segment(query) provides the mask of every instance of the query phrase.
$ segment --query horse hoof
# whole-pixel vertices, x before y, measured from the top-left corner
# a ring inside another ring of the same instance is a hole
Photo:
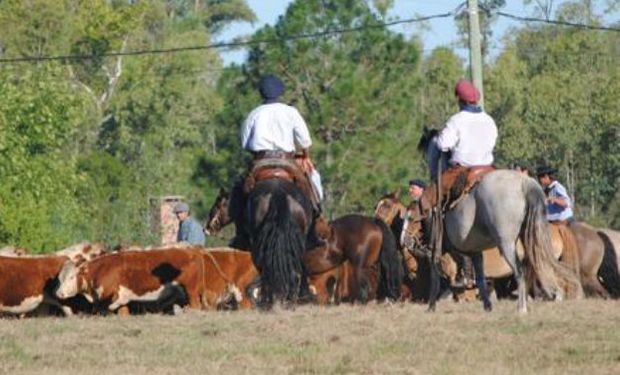
[[[492,310],[492,306],[489,302],[489,304],[485,304],[484,307],[484,311],[489,312],[493,311]]]

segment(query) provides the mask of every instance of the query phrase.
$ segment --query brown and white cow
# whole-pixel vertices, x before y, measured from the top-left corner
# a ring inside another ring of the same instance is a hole
[[[64,249],[55,252],[54,255],[61,256],[65,256],[69,258],[74,264],[80,264],[85,261],[89,261],[106,253],[106,249],[104,244],[98,243],[92,243],[85,241],[70,246]]]
[[[249,254],[235,251],[219,251],[207,252],[200,248],[171,249],[157,249],[146,251],[126,251],[105,255],[77,267],[67,263],[59,275],[60,285],[55,294],[60,298],[68,298],[82,293],[88,300],[106,305],[109,310],[124,314],[128,313],[127,305],[131,302],[151,302],[166,301],[170,303],[177,302],[180,294],[186,296],[189,308],[215,308],[229,300],[228,296],[233,295],[236,302],[243,307],[251,306],[248,298],[243,298],[243,292],[258,274],[253,265]]]
[[[107,305],[108,310],[115,311],[123,308],[119,312],[123,314],[128,312],[127,305],[131,302],[151,302],[167,300],[181,292],[186,293],[190,308],[201,308],[200,298],[202,290],[200,265],[202,261],[201,256],[198,252],[178,249],[163,249],[147,251],[127,251],[104,255],[77,267],[71,264],[66,264],[59,276],[60,284],[56,292],[57,297],[64,299],[82,294],[91,302],[96,302],[102,305]]]
[[[71,263],[67,257],[59,256],[15,257],[0,256],[0,312],[23,315],[34,310],[43,304],[53,305],[62,309],[66,315],[71,315],[71,308],[62,305],[54,296],[54,289],[56,282],[56,278],[65,263]]]
[[[9,256],[18,257],[22,256],[27,255],[28,251],[26,249],[17,247],[10,246],[6,246],[0,249],[0,256]]]

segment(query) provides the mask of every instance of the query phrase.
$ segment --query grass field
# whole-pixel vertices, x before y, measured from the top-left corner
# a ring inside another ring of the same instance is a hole
[[[272,312],[191,312],[178,316],[147,315],[124,318],[112,317],[0,319],[0,374],[98,374],[102,373],[147,374],[207,373],[212,374],[544,374],[620,374],[620,302],[585,300],[558,303],[531,303],[529,315],[518,316],[515,301],[498,302],[493,313],[484,313],[478,303],[460,304],[442,300],[435,314],[425,312],[426,306],[411,304],[325,307],[308,306],[289,311],[278,309]]]

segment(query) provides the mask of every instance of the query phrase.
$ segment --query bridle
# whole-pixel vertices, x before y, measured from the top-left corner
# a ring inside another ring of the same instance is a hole
[[[417,256],[431,256],[430,246],[424,241],[422,234],[422,228],[410,228],[416,224],[421,226],[424,216],[420,214],[414,215],[409,212],[408,208],[403,225],[400,241],[401,245]]]

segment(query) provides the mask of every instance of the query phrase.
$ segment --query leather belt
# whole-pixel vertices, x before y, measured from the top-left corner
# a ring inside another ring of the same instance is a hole
[[[264,151],[260,151],[254,152],[254,160],[267,159],[294,159],[296,153],[292,152],[278,151],[266,150],[262,150]]]

